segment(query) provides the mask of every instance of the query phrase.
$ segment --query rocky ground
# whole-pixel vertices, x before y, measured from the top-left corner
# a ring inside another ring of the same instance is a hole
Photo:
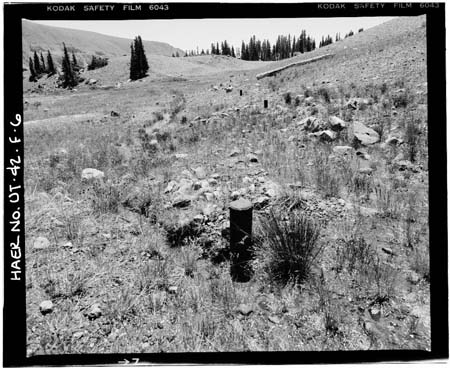
[[[178,79],[171,76],[151,76],[138,83],[119,79],[106,85],[89,74],[77,91],[62,91],[45,84],[40,88],[33,84],[24,96],[25,113],[27,312],[28,354],[206,351],[430,349],[428,234],[427,97],[424,17],[403,19],[382,28],[370,30],[310,54],[333,53],[334,58],[286,70],[276,76],[257,81],[254,75],[271,66],[246,70],[233,70]],[[264,225],[272,213],[279,217],[280,225],[293,213],[307,217],[318,228],[317,255],[307,276],[302,282],[281,284],[271,275]],[[250,200],[254,207],[253,277],[246,284],[231,281],[229,269],[229,202],[241,198]],[[397,27],[396,37],[387,37],[390,27]]]

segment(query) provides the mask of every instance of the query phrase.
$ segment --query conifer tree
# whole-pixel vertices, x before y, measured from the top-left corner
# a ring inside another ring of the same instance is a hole
[[[39,76],[42,72],[42,70],[40,64],[39,58],[35,50],[33,59],[34,61],[34,69],[36,73],[36,76]]]
[[[133,43],[131,45],[131,50],[130,69],[130,79],[133,80],[137,80],[138,78],[138,74],[137,70],[138,68],[137,63],[137,59],[135,49]]]
[[[44,73],[48,72],[47,67],[46,69],[44,58],[42,52],[40,53],[40,57],[42,72]]]
[[[235,58],[236,58],[235,49],[234,51],[234,46],[232,46],[231,51],[231,56]]]
[[[130,72],[130,80],[136,80],[145,77],[149,68],[148,62],[145,53],[143,46],[142,40],[140,36],[136,36],[134,41],[131,45],[131,49]]]
[[[63,75],[62,86],[65,88],[71,88],[77,85],[77,78],[71,64],[67,49],[64,43],[63,44],[64,54],[62,62],[62,69]]]
[[[52,56],[49,50],[48,49],[47,60],[47,72],[50,76],[56,73],[56,70],[53,61]]]
[[[30,56],[29,59],[29,66],[30,74],[29,81],[31,82],[35,82],[37,78],[37,77],[35,69],[32,58]]]

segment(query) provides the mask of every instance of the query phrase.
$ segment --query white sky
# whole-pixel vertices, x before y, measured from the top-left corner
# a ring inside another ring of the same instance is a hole
[[[141,36],[143,40],[165,42],[182,50],[200,49],[209,49],[212,42],[220,42],[226,39],[229,44],[240,48],[243,39],[247,44],[250,37],[254,34],[258,40],[268,39],[273,44],[277,36],[290,34],[297,37],[303,29],[316,40],[317,47],[322,36],[331,35],[334,39],[336,33],[341,33],[342,38],[352,29],[355,33],[361,28],[367,29],[392,19],[395,17],[348,17],[346,18],[277,18],[255,19],[198,19],[152,20],[90,21],[35,21],[38,23],[53,26],[91,31],[114,36],[132,39],[137,35]]]

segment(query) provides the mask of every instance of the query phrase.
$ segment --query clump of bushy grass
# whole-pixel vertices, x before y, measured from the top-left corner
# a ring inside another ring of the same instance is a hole
[[[268,215],[260,218],[259,223],[259,236],[257,253],[269,278],[274,282],[283,286],[289,283],[295,284],[304,282],[310,274],[312,265],[320,253],[322,248],[318,242],[319,232],[319,227],[313,220],[303,214],[295,212],[291,212],[284,216],[272,210]]]

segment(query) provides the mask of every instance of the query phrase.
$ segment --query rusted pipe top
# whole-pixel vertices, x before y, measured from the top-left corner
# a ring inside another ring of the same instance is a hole
[[[253,207],[252,203],[249,200],[241,198],[230,203],[229,206],[231,209],[239,211],[244,211],[249,209]]]

